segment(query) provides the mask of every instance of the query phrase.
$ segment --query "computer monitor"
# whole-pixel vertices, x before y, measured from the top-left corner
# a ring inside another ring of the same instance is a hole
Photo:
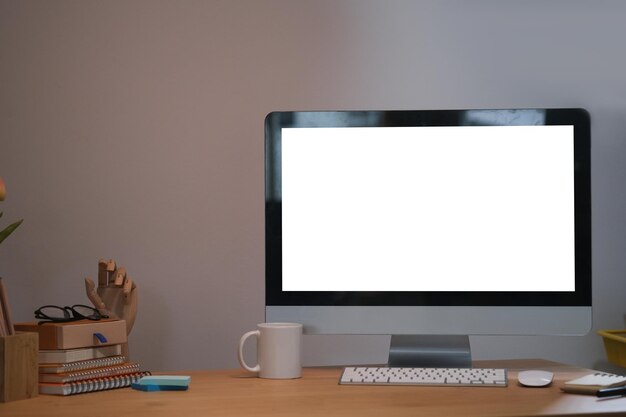
[[[581,335],[591,329],[591,245],[590,120],[584,109],[491,109],[483,110],[379,111],[294,111],[269,113],[265,121],[266,231],[266,320],[300,322],[308,334],[392,334],[391,365],[434,365],[470,366],[468,335]]]

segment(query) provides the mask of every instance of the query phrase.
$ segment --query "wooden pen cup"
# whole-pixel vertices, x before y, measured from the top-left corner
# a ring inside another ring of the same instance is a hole
[[[38,393],[38,334],[30,332],[17,332],[15,335],[0,337],[0,402],[6,402],[36,397]]]

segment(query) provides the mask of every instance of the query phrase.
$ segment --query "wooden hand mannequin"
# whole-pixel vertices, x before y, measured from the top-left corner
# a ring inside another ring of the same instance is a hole
[[[127,334],[130,334],[137,314],[137,291],[136,286],[132,279],[127,276],[125,267],[119,267],[118,269],[114,260],[110,260],[100,259],[98,265],[98,283],[97,290],[94,283],[89,277],[85,278],[85,283],[87,296],[100,313],[109,317],[122,319],[126,321]]]

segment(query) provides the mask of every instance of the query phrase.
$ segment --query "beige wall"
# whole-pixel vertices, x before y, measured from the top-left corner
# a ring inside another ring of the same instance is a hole
[[[235,345],[241,333],[263,320],[263,117],[272,110],[387,109],[553,106],[583,106],[590,110],[593,125],[594,269],[595,329],[624,327],[626,280],[625,163],[626,59],[624,53],[626,3],[619,1],[305,1],[301,0],[171,1],[0,1],[0,173],[10,190],[0,225],[20,216],[26,219],[21,228],[0,247],[0,275],[5,276],[17,320],[28,320],[39,305],[85,303],[82,277],[95,274],[98,257],[113,257],[126,267],[139,286],[140,312],[130,341],[134,357],[152,370],[236,367]],[[543,357],[590,366],[605,366],[599,338],[593,334],[579,338],[473,337],[472,342],[476,358]],[[305,339],[305,364],[383,361],[388,340],[385,336],[319,337]]]

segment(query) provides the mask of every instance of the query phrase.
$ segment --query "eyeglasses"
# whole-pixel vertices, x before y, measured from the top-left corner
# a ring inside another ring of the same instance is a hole
[[[84,319],[93,320],[99,320],[103,318],[108,318],[108,316],[101,314],[98,310],[93,307],[77,304],[77,305],[61,307],[59,306],[49,305],[43,306],[36,310],[34,314],[37,319],[43,319],[38,323],[41,324],[52,322],[70,322]]]

